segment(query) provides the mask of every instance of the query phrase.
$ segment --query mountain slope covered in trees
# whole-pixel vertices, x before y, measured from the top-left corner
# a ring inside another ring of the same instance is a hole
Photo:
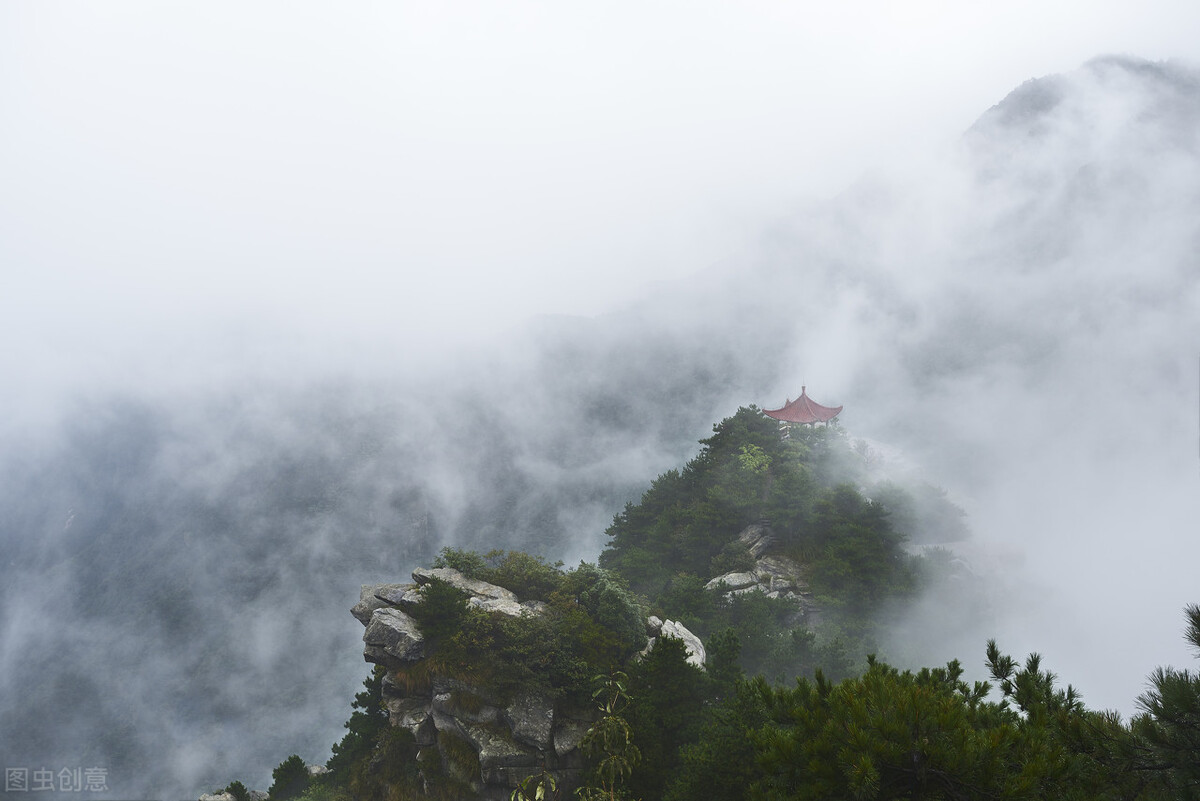
[[[1035,653],[1020,663],[989,641],[983,654],[990,681],[967,682],[957,659],[942,667],[903,670],[866,651],[874,632],[930,582],[954,579],[943,548],[902,547],[908,538],[892,529],[888,505],[865,496],[860,459],[839,427],[784,430],[751,406],[718,424],[696,459],[657,478],[641,499],[616,516],[599,567],[586,563],[569,570],[520,552],[445,550],[434,564],[510,590],[539,611],[513,617],[487,610],[447,584],[429,582],[401,604],[417,622],[431,651],[411,666],[377,667],[325,774],[294,793],[310,801],[447,798],[595,798],[763,800],[804,799],[1173,799],[1194,797],[1194,762],[1200,751],[1189,722],[1200,712],[1200,678],[1187,671],[1159,669],[1139,702],[1144,712],[1127,724],[1116,714],[1089,709],[1073,686],[1064,686]],[[553,712],[589,722],[580,758],[510,759],[501,779],[491,766],[495,760],[469,724],[455,723],[532,690],[544,694]],[[803,566],[809,592],[775,594],[761,586],[736,594],[718,579],[754,564],[738,535],[747,528],[778,531],[765,550]],[[387,702],[387,686],[425,682],[443,716],[435,729],[414,727]],[[680,620],[702,635],[708,656],[703,668],[689,661],[691,645],[662,633],[643,650],[646,614]],[[1190,607],[1188,638],[1200,650],[1200,607]],[[887,498],[903,507],[905,492],[888,486]],[[953,511],[942,509],[927,519],[934,528]]]

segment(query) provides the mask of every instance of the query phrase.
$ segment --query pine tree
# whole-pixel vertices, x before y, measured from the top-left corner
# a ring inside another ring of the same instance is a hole
[[[307,788],[311,779],[304,761],[297,755],[291,755],[273,771],[273,783],[268,792],[271,801],[286,801],[302,794]]]
[[[370,677],[364,681],[364,691],[357,693],[353,702],[350,719],[344,724],[347,731],[341,742],[333,745],[332,756],[327,765],[337,783],[345,784],[348,779],[350,770],[355,763],[371,753],[378,741],[380,734],[387,729],[388,722],[382,701],[382,682],[384,671],[382,667],[376,665]]]
[[[1134,730],[1144,741],[1147,747],[1142,760],[1142,768],[1161,775],[1179,799],[1200,799],[1200,674],[1168,667],[1158,667],[1149,678],[1152,688],[1138,698],[1138,704],[1146,713],[1134,721]],[[1187,623],[1185,638],[1200,656],[1200,605],[1192,604],[1185,608]]]
[[[684,641],[660,635],[650,653],[629,667],[631,701],[627,716],[634,733],[633,741],[641,751],[643,762],[630,776],[629,787],[634,794],[647,799],[661,798],[666,785],[680,765],[679,748],[695,741],[698,737],[709,697],[709,679],[703,671],[687,661],[687,650]]]

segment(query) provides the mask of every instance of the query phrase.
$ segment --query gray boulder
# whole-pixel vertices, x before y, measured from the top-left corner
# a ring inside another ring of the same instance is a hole
[[[383,585],[383,588],[376,592],[376,598],[390,605],[407,609],[412,605],[420,603],[421,599],[418,585],[411,583],[406,584],[395,584]]]
[[[541,601],[532,601],[519,603],[514,600],[491,598],[473,596],[468,599],[468,605],[485,611],[498,613],[513,617],[520,617],[524,615],[538,616],[543,614],[548,605]]]
[[[489,612],[494,612],[513,617],[520,617],[527,609],[515,600],[475,597],[468,598],[468,605]]]
[[[537,765],[537,756],[534,751],[517,743],[505,728],[486,724],[467,723],[461,723],[461,729],[467,739],[477,751],[481,769],[485,777],[493,768],[516,767],[533,767]]]
[[[372,615],[375,610],[395,603],[380,598],[378,593],[384,593],[405,587],[411,587],[411,584],[375,584],[373,585],[362,585],[360,591],[360,600],[351,610],[351,614],[365,626],[369,624]]]
[[[549,606],[546,602],[539,600],[523,601],[521,605],[527,612],[534,616],[539,616],[545,613]]]
[[[756,560],[763,555],[776,542],[776,537],[770,528],[762,524],[752,524],[739,533],[738,540],[744,546]]]
[[[517,596],[510,590],[482,581],[468,578],[453,568],[416,568],[412,574],[413,579],[420,585],[424,585],[435,579],[440,579],[469,594],[484,599],[493,599],[517,602]]]
[[[390,698],[385,701],[390,726],[406,728],[416,735],[429,718],[432,712],[430,701],[426,698],[408,697],[410,698]]]
[[[464,690],[459,689],[445,692],[436,692],[433,696],[431,707],[433,711],[456,719],[461,722],[484,723],[494,723],[498,718],[499,710],[494,706],[488,704],[479,696]]]
[[[501,719],[509,728],[517,741],[538,749],[546,749],[550,746],[554,724],[554,707],[553,698],[545,694],[532,691],[526,691],[517,695],[513,702],[502,711]]]
[[[808,586],[804,580],[802,566],[790,559],[779,555],[770,555],[757,558],[753,571],[745,572],[732,572],[714,578],[705,585],[707,590],[722,590],[726,596],[742,595],[748,592],[762,592],[773,598],[800,596]]]
[[[560,716],[555,721],[553,729],[552,740],[555,753],[560,758],[575,751],[593,724],[588,721],[562,717]]]
[[[374,611],[363,636],[364,646],[364,659],[369,662],[386,665],[417,661],[425,657],[425,647],[424,638],[414,620],[402,611],[391,608],[381,608]]]
[[[767,556],[756,560],[755,575],[760,583],[769,591],[799,590],[808,586],[804,580],[802,566],[790,559],[779,556]]]
[[[727,591],[732,590],[739,590],[754,585],[758,583],[758,579],[754,573],[750,572],[730,572],[710,580],[705,586],[705,590],[714,590],[719,589],[723,583]]]

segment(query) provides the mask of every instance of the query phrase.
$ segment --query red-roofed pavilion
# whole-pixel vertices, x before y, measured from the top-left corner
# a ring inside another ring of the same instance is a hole
[[[836,418],[844,406],[828,407],[817,403],[809,398],[806,393],[806,387],[802,387],[802,395],[794,401],[787,401],[782,408],[773,410],[763,410],[766,415],[782,422],[788,423],[813,424],[820,422],[828,423]]]

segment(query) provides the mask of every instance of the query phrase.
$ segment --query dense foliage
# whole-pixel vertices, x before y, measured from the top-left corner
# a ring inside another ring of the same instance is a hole
[[[1139,755],[1141,766],[1146,770],[1164,775],[1176,797],[1186,799],[1200,798],[1200,673],[1168,667],[1159,667],[1150,676],[1151,689],[1139,697],[1138,701],[1145,714],[1134,720],[1134,729],[1144,745]],[[1187,624],[1185,639],[1200,655],[1200,605],[1192,604],[1185,609]]]
[[[304,761],[297,755],[292,755],[282,762],[273,772],[273,782],[268,792],[272,801],[287,801],[300,795],[306,790],[310,782],[310,777]]]
[[[851,446],[838,428],[798,429],[786,434],[751,406],[717,425],[695,460],[656,479],[639,502],[615,517],[600,564],[569,569],[520,552],[443,550],[434,564],[510,589],[522,600],[540,602],[540,614],[515,617],[483,611],[447,582],[429,581],[413,614],[433,653],[408,670],[393,671],[389,680],[412,687],[438,673],[503,698],[527,688],[539,688],[564,706],[600,708],[580,749],[588,758],[580,799],[799,801],[803,799],[1124,799],[1145,801],[1200,798],[1200,674],[1161,667],[1139,701],[1144,713],[1127,725],[1114,714],[1087,709],[1073,687],[1063,687],[1035,653],[1020,663],[989,641],[985,657],[992,681],[967,684],[957,660],[935,669],[902,670],[866,653],[874,628],[953,562],[944,548],[915,553],[905,547],[909,539],[949,541],[963,536],[961,513],[932,487],[911,494],[893,484],[868,484],[860,445]],[[333,749],[329,774],[309,781],[295,756],[276,769],[277,797],[320,801],[472,797],[464,778],[480,765],[469,743],[440,742],[440,763],[403,728],[389,728],[381,700],[382,670],[377,668],[356,697],[346,736]],[[737,535],[750,524],[771,528],[773,552],[803,566],[809,593],[823,613],[818,624],[795,598],[705,589],[712,577],[754,569],[757,561]],[[680,622],[703,637],[708,650],[705,671],[689,663],[683,641],[662,637],[644,654],[648,610]],[[558,794],[557,778],[544,768],[526,779],[513,798],[551,798]],[[1188,608],[1188,640],[1200,651],[1200,605]]]
[[[598,562],[624,578],[660,616],[678,620],[705,638],[731,628],[741,640],[743,669],[777,679],[812,673],[818,666],[834,677],[845,676],[865,663],[865,654],[877,650],[876,633],[948,565],[936,552],[932,560],[910,549],[908,540],[959,539],[962,535],[961,512],[938,491],[920,484],[919,500],[894,483],[871,483],[866,444],[851,442],[839,426],[783,428],[751,405],[713,427],[714,435],[702,441],[702,451],[680,471],[671,470],[656,478],[637,504],[629,503],[608,529],[609,543]],[[772,551],[803,567],[822,624],[803,619],[795,601],[753,593],[727,599],[702,589],[713,577],[753,569],[755,561],[738,535],[755,523],[769,528],[775,540]],[[898,511],[905,533],[892,526],[893,509]]]
[[[591,778],[580,797],[726,801],[799,801],[803,799],[1026,799],[1033,801],[1113,799],[1160,801],[1197,798],[1195,721],[1200,719],[1200,678],[1186,670],[1160,669],[1151,676],[1153,688],[1140,699],[1146,712],[1127,726],[1114,714],[1089,710],[1070,686],[1062,687],[1034,653],[1020,664],[989,641],[985,657],[993,682],[966,684],[957,660],[941,668],[905,672],[873,658],[863,673],[834,683],[819,672],[787,687],[720,668],[716,657],[705,673],[687,664],[682,642],[667,639],[640,661],[631,662],[628,676],[617,671],[602,679],[595,696],[603,712],[584,745],[593,760]],[[427,798],[416,779],[417,751],[407,731],[377,725],[378,719],[359,709],[347,725],[350,730],[330,765],[334,772],[315,780],[301,796],[308,801]],[[1189,638],[1200,637],[1200,608],[1189,607]],[[379,685],[378,671],[356,702],[369,700]],[[347,763],[362,735],[374,743]],[[553,777],[540,775],[538,787],[549,787]]]
[[[1200,678],[1190,676],[1192,699],[1176,698],[1170,715],[1161,708],[1161,675],[1183,678],[1187,672],[1161,669],[1152,676],[1156,688],[1142,698],[1148,712],[1126,727],[1115,714],[1088,710],[1071,687],[1061,688],[1034,653],[1021,666],[990,641],[986,659],[994,683],[963,683],[961,666],[954,660],[943,668],[904,672],[872,658],[864,674],[835,683],[818,673],[814,679],[800,678],[793,687],[773,686],[761,678],[739,683],[736,694],[709,709],[698,740],[680,751],[680,767],[663,797],[671,801],[702,797],[714,801],[775,801],[807,799],[1073,799],[1188,799],[1196,797],[1196,753],[1187,743],[1200,716]],[[1200,609],[1192,629],[1200,635]]]

